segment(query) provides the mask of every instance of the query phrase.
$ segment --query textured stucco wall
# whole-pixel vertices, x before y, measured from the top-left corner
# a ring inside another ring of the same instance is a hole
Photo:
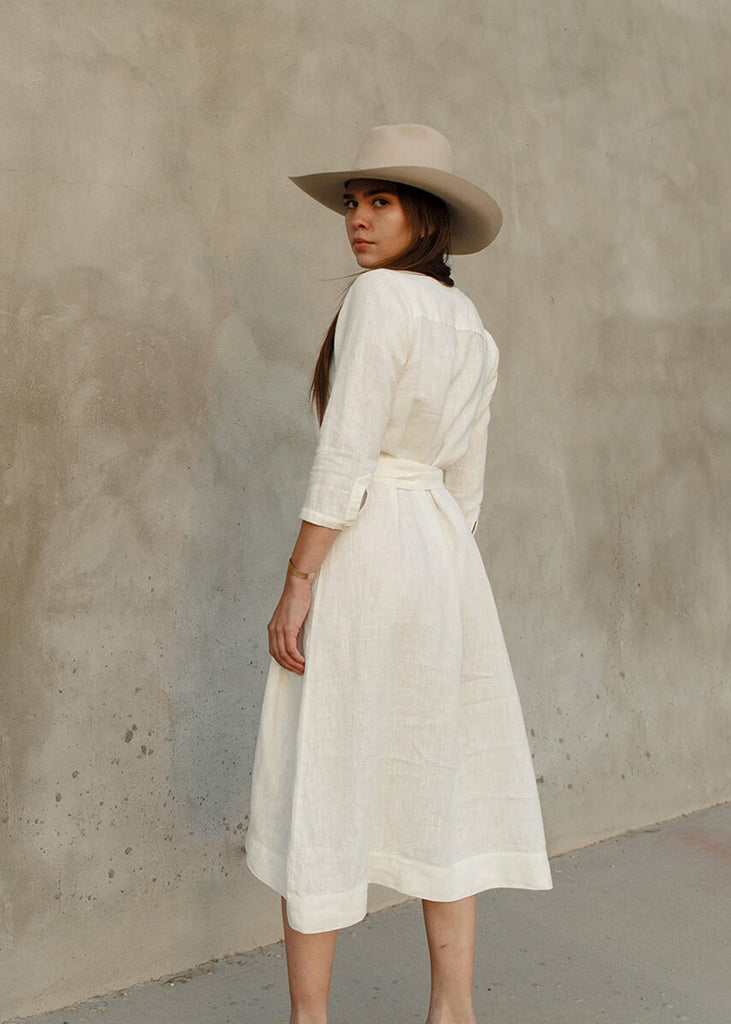
[[[495,400],[486,503],[479,534],[519,680],[553,852],[731,797],[728,764],[729,461],[729,22],[724,3],[693,0],[504,0],[172,0],[3,2],[0,35],[2,404],[1,777],[2,933],[0,1019],[58,1005],[270,940],[279,933],[277,900],[247,874],[241,852],[255,730],[266,664],[265,629],[290,547],[315,436],[304,395],[313,354],[351,265],[338,219],[301,196],[285,175],[341,162],[372,123],[425,120],[451,135],[461,169],[494,190],[505,212],[505,228],[494,248],[455,263],[457,281],[472,295],[502,350],[501,384]]]

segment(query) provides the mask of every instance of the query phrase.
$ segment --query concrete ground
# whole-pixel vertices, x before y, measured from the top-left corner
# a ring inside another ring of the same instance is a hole
[[[476,1006],[480,1024],[667,1024],[684,1020],[693,1024],[731,1024],[731,802],[606,841],[553,860],[554,892],[493,891],[481,894],[476,977]],[[38,1024],[282,1024],[288,1020],[286,967],[281,943],[58,1011],[26,1019]],[[428,990],[428,970],[419,903],[410,902],[380,912],[342,933],[339,941],[331,1005],[331,1024],[423,1024]]]

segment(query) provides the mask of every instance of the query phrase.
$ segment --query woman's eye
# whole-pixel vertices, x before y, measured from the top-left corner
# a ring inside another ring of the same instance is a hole
[[[381,207],[385,206],[389,204],[387,199],[383,197],[378,197],[373,200],[373,205],[377,207]]]
[[[345,199],[344,202],[344,206],[346,210],[350,210],[355,209],[356,205],[355,200],[351,199]]]

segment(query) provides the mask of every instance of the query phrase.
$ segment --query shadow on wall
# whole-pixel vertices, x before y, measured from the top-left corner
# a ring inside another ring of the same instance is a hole
[[[268,664],[266,625],[276,600],[287,553],[297,526],[297,514],[314,443],[314,429],[307,424],[307,383],[301,371],[287,363],[269,360],[258,351],[251,329],[239,313],[225,319],[218,333],[215,369],[207,389],[208,411],[198,453],[198,467],[192,471],[195,493],[183,547],[181,573],[174,610],[177,635],[178,662],[170,701],[174,790],[187,809],[187,820],[197,834],[219,834],[228,821],[243,822],[248,809],[248,794],[261,701]]]

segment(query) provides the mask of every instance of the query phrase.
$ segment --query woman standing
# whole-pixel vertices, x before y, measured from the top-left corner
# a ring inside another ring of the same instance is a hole
[[[487,577],[473,535],[482,498],[489,404],[497,379],[498,352],[470,300],[452,284],[447,255],[479,251],[494,239],[502,222],[499,209],[487,193],[452,172],[452,150],[443,135],[420,124],[372,128],[349,170],[293,178],[304,191],[344,216],[348,238],[362,273],[355,279],[322,345],[311,390],[321,423],[319,443],[281,598],[269,625],[271,663],[256,754],[247,853],[250,870],[282,896],[293,1024],[324,1024],[337,929],[353,924],[366,914],[367,884],[374,881],[422,899],[433,972],[428,1024],[473,1024],[472,995],[476,893],[491,887],[551,888],[535,780],[517,693]]]

